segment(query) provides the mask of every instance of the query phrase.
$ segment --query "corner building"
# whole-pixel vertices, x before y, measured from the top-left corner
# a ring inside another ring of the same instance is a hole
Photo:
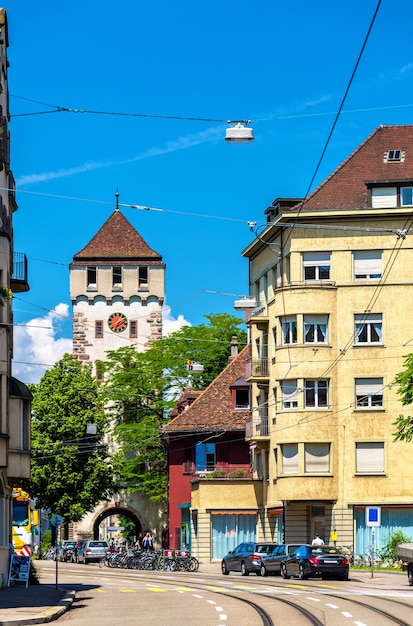
[[[366,506],[381,506],[381,526],[375,530],[376,547],[384,546],[391,531],[400,530],[413,538],[413,444],[394,441],[395,421],[399,414],[411,415],[411,406],[402,407],[394,380],[413,344],[413,250],[411,230],[413,217],[413,126],[380,126],[305,200],[278,197],[266,211],[267,227],[242,253],[249,259],[251,292],[256,306],[247,316],[251,332],[252,356],[247,378],[252,384],[252,417],[247,428],[254,474],[262,483],[267,537],[286,542],[309,542],[318,531],[326,543],[334,541],[363,555],[372,541],[371,528],[366,525]]]

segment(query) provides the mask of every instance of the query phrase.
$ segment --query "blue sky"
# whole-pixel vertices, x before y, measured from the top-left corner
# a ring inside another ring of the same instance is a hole
[[[9,23],[11,165],[16,182],[19,208],[14,218],[15,250],[27,253],[31,291],[14,297],[15,345],[14,373],[26,382],[36,382],[45,368],[71,349],[71,312],[69,294],[69,264],[114,210],[117,189],[122,204],[148,206],[162,211],[145,211],[124,207],[125,216],[166,262],[166,329],[173,329],[184,323],[199,324],[209,312],[234,312],[233,300],[248,292],[248,265],[240,252],[252,239],[248,221],[264,222],[264,211],[276,197],[303,197],[307,192],[376,9],[378,0],[342,2],[297,0],[292,3],[270,0],[179,1],[103,0],[42,1],[22,0],[5,2]],[[380,124],[408,124],[413,122],[413,54],[411,46],[412,0],[383,0],[343,109],[312,188],[322,181]],[[251,119],[256,141],[249,145],[235,146],[224,143],[226,123],[202,120]],[[99,113],[56,112],[58,107]]]

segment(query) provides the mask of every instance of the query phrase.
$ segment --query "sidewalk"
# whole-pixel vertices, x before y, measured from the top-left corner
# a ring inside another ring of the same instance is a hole
[[[36,624],[47,623],[57,619],[70,607],[75,597],[75,591],[69,592],[61,588],[56,589],[54,585],[39,584],[30,586],[26,589],[23,583],[0,589],[0,626],[16,626],[19,624]]]

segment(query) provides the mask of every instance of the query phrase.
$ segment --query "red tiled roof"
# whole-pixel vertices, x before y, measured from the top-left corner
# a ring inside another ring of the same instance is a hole
[[[323,182],[302,204],[298,204],[291,210],[296,211],[299,207],[303,211],[368,208],[370,206],[367,182],[413,182],[413,125],[405,125],[403,126],[380,126],[334,171]],[[389,150],[401,150],[405,152],[404,162],[384,162],[384,155]]]
[[[194,389],[193,387],[189,386],[184,390],[173,409],[171,411],[169,416],[171,419],[175,417],[180,414],[189,407],[202,392]]]
[[[74,256],[73,260],[75,264],[87,260],[102,261],[106,259],[115,259],[122,262],[144,261],[149,265],[157,264],[162,261],[162,257],[148,245],[136,230],[119,210],[115,210],[86,246]]]
[[[223,430],[245,430],[245,423],[250,414],[250,409],[232,409],[231,385],[245,375],[246,361],[252,355],[249,343],[237,356],[233,358],[221,373],[197,398],[188,409],[173,419],[163,427],[162,431],[166,433],[180,431],[198,431]]]

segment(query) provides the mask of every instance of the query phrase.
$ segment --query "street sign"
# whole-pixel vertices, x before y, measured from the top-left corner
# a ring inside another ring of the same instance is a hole
[[[108,528],[107,526],[107,531],[110,532],[123,531],[124,529],[124,527],[122,526],[109,526]]]
[[[381,523],[381,507],[366,507],[366,526],[369,527],[380,527]]]
[[[53,515],[50,521],[52,525],[58,527],[62,525],[63,525],[63,519],[61,515],[56,514],[54,515]]]

